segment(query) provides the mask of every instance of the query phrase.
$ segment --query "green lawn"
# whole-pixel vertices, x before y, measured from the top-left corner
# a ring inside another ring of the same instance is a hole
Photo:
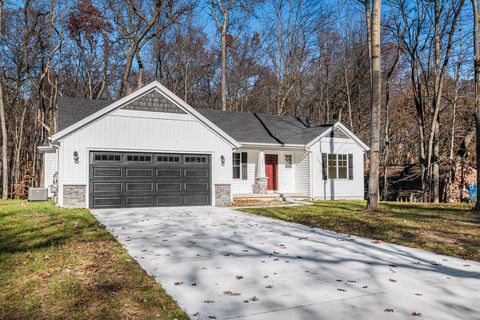
[[[49,203],[30,203],[23,201],[0,201],[0,319],[175,319],[187,319],[186,315],[153,279],[146,274],[104,227],[100,226],[87,209],[64,209],[56,207]]]
[[[364,213],[365,201],[316,201],[313,206],[253,209],[242,209],[241,211],[321,228],[358,236],[400,244],[411,247],[416,247],[442,254],[455,256],[467,259],[480,260],[480,215],[471,211],[471,205],[463,204],[437,204],[399,203],[387,202],[380,205],[381,213],[372,215]]]

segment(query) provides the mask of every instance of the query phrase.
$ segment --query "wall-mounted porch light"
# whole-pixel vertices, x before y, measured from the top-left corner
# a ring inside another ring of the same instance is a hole
[[[220,159],[221,157],[221,165],[224,166],[225,164],[225,159],[224,155],[221,155]]]
[[[74,163],[77,164],[79,163],[79,156],[77,151],[74,151],[73,156]]]

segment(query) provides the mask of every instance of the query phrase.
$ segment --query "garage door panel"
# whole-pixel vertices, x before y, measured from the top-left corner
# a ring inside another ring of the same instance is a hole
[[[123,189],[122,185],[123,186],[122,182],[94,182],[92,183],[93,187],[93,192],[121,192]]]
[[[98,178],[122,178],[123,176],[123,172],[122,168],[118,168],[100,167],[95,167],[93,170],[93,177]]]
[[[125,186],[126,191],[142,191],[149,192],[154,191],[154,186],[153,182],[127,182],[126,181]]]
[[[122,197],[116,196],[118,197],[94,197],[92,198],[93,202],[92,205],[97,208],[106,207],[110,208],[111,207],[123,207]]]
[[[182,183],[180,182],[162,182],[160,183],[156,183],[156,190],[162,192],[170,192],[181,191],[182,189]]]
[[[156,196],[156,205],[159,206],[179,206],[183,205],[182,200],[182,196],[177,194],[178,195],[168,195]]]
[[[188,182],[184,184],[185,190],[186,191],[208,191],[209,189],[209,184],[208,182],[200,183],[196,183]]]
[[[128,207],[150,206],[154,206],[154,196],[129,196],[125,197],[126,201],[125,205]]]
[[[180,169],[166,169],[162,168],[160,169],[156,169],[156,176],[160,178],[180,178],[182,175],[182,170]]]
[[[184,177],[187,178],[208,178],[209,176],[209,170],[207,169],[185,169],[184,172]]]
[[[137,153],[133,152],[123,153],[103,152],[93,151],[90,155],[90,173],[89,192],[90,206],[96,208],[163,206],[206,205],[210,204],[210,188],[211,182],[210,155],[186,155],[158,153]]]
[[[127,168],[126,171],[126,178],[137,178],[141,177],[146,178],[152,178],[153,176],[153,169],[151,168]]]
[[[203,194],[197,194],[195,195],[185,195],[185,205],[208,205],[209,203],[209,195],[207,194],[201,195]]]

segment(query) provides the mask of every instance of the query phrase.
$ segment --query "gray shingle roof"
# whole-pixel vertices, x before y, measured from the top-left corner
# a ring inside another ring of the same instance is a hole
[[[57,123],[58,129],[57,131],[60,131],[66,128],[83,119],[107,106],[113,102],[108,100],[92,100],[77,98],[60,97],[58,100]]]
[[[196,109],[204,116],[236,140],[240,142],[263,143],[286,144],[307,144],[318,136],[333,125],[325,125],[319,126],[305,119],[287,116],[260,114],[262,113],[242,112],[226,112],[210,109]]]
[[[238,142],[263,143],[282,144],[298,144],[303,145],[309,143],[333,125],[323,125],[319,126],[305,119],[287,116],[271,115],[248,112],[227,112],[211,109],[195,109],[201,114],[228,134]],[[112,103],[114,101],[104,100],[90,100],[78,98],[71,98],[61,97],[58,101],[58,131],[62,130],[98,111]]]

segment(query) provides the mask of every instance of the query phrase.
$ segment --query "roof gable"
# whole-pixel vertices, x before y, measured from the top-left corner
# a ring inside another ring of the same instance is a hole
[[[125,105],[121,109],[127,110],[144,111],[154,112],[175,113],[186,114],[186,112],[164,96],[156,90],[152,89],[151,91],[147,93],[135,100]]]
[[[240,147],[239,143],[209,120],[203,116],[185,102],[159,83],[158,81],[155,81],[125,97],[109,104],[98,110],[90,114],[84,118],[59,131],[51,137],[52,142],[58,140],[75,132],[83,127],[104,117],[116,110],[128,105],[133,102],[146,95],[154,90],[169,102],[163,104],[167,106],[161,106],[159,110],[165,107],[170,110],[173,110],[170,103],[177,107],[185,113],[189,113],[201,123],[220,136],[230,144],[235,147]],[[147,104],[143,105],[138,103],[133,105],[148,108]],[[149,99],[153,98],[158,99],[158,96],[154,95],[149,97]]]

